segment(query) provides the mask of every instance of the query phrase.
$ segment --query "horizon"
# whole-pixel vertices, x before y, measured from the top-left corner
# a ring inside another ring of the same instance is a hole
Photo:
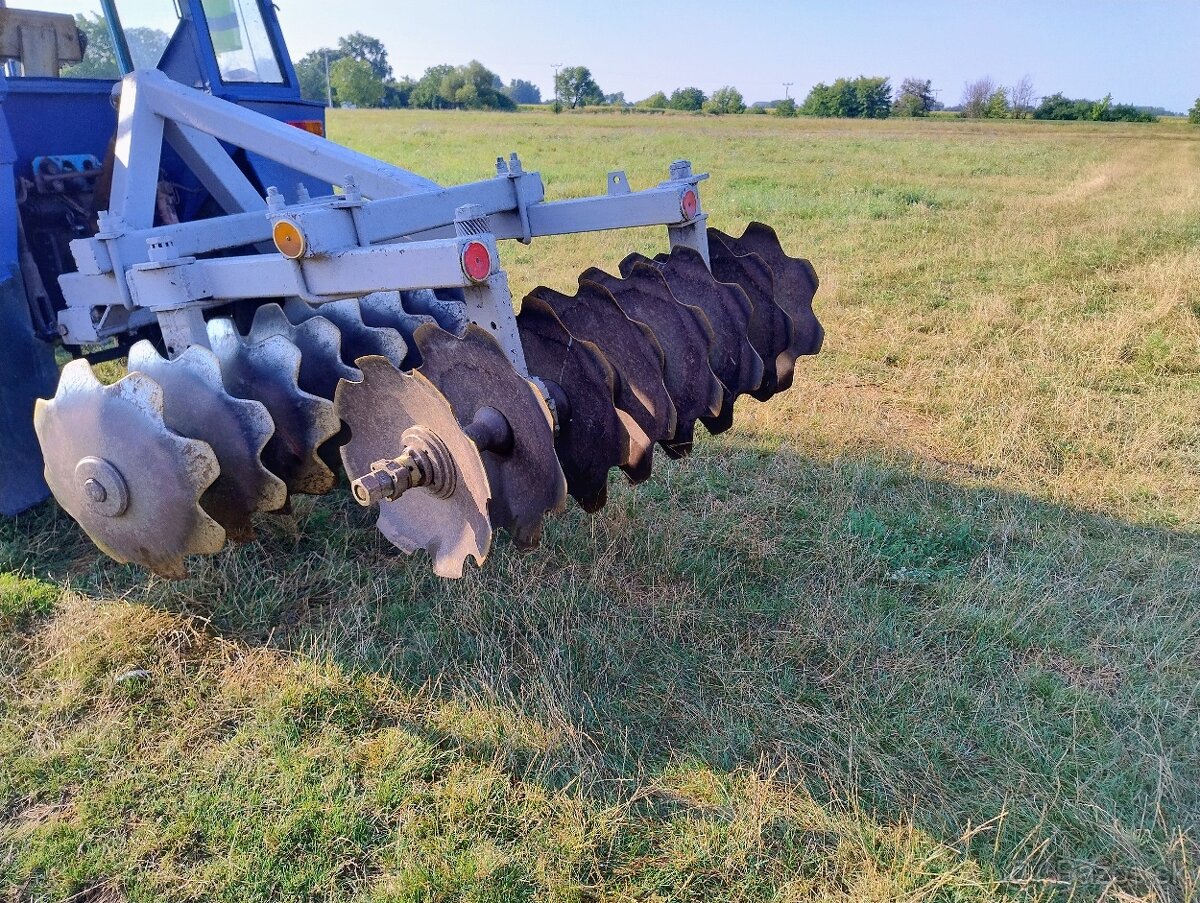
[[[1060,92],[1071,98],[1099,99],[1110,93],[1115,102],[1185,113],[1200,94],[1200,57],[1193,46],[1200,29],[1200,4],[1162,0],[1044,3],[1019,0],[996,7],[950,0],[917,0],[902,7],[879,0],[865,0],[851,7],[751,4],[751,11],[731,14],[714,0],[697,0],[681,15],[677,8],[615,0],[602,13],[578,0],[526,0],[519,13],[478,0],[433,6],[413,6],[384,21],[371,0],[344,0],[333,10],[315,0],[278,0],[279,16],[292,60],[359,31],[383,41],[395,76],[418,79],[429,66],[480,61],[506,82],[519,78],[537,84],[545,98],[553,96],[553,65],[586,65],[605,94],[623,93],[629,102],[683,87],[698,87],[708,94],[725,85],[736,86],[749,104],[782,99],[787,91],[801,102],[814,85],[841,77],[886,76],[897,89],[905,77],[929,79],[940,104],[957,105],[965,84],[986,75],[1009,87],[1028,74],[1038,98]],[[170,0],[117,0],[124,24],[172,30],[175,15]],[[98,0],[29,0],[27,6],[62,12],[99,11]]]
[[[889,77],[895,90],[907,76],[931,80],[940,104],[956,106],[966,83],[988,74],[1007,87],[1029,74],[1038,98],[1060,92],[1069,97],[1099,99],[1110,93],[1114,101],[1184,113],[1200,93],[1200,65],[1193,45],[1200,28],[1200,5],[1163,1],[1041,4],[1021,0],[999,8],[947,0],[926,0],[901,7],[875,0],[847,8],[824,8],[798,4],[731,15],[712,0],[699,0],[681,17],[677,7],[644,7],[622,0],[608,5],[602,15],[577,0],[530,0],[519,14],[474,0],[447,6],[412,8],[396,23],[381,23],[368,0],[346,0],[337,7],[336,30],[327,28],[331,17],[313,0],[279,0],[280,18],[293,60],[358,30],[383,41],[395,76],[418,79],[429,66],[480,61],[504,80],[523,79],[538,85],[544,98],[553,96],[553,64],[588,66],[605,94],[623,93],[631,103],[657,92],[695,85],[708,93],[727,84],[738,88],[748,104],[783,99],[788,81],[791,96],[801,102],[815,84],[860,75]],[[558,34],[550,47],[533,23],[548,23]],[[693,53],[681,54],[681,45],[690,40]],[[704,26],[723,19],[719,29]]]

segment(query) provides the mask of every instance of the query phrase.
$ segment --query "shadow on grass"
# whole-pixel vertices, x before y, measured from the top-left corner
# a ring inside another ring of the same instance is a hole
[[[680,767],[768,775],[827,800],[852,800],[885,825],[909,821],[1005,878],[1059,881],[1090,894],[1111,880],[1131,891],[1177,897],[1196,880],[1188,871],[1200,815],[1200,733],[1195,728],[1200,677],[1200,537],[1127,523],[986,488],[965,488],[902,465],[863,460],[812,462],[741,437],[706,443],[686,463],[662,463],[653,481],[635,489],[615,486],[609,506],[592,518],[574,510],[549,522],[542,549],[522,556],[501,538],[486,566],[457,582],[439,582],[422,562],[397,558],[364,512],[338,499],[302,501],[293,520],[264,520],[261,541],[194,565],[194,580],[171,585],[101,559],[67,518],[49,506],[0,526],[0,568],[55,580],[91,597],[118,598],[203,618],[225,638],[296,651],[354,673],[384,676],[403,693],[429,694],[477,713],[505,710],[540,726],[542,741],[525,743],[494,724],[453,728],[478,757],[552,790],[575,787],[604,805],[673,806],[671,799],[639,797],[639,788]],[[314,718],[340,703],[316,699]],[[438,728],[407,727],[439,743]]]

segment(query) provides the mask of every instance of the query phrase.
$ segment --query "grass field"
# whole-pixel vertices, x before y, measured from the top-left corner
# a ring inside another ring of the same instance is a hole
[[[570,116],[336,111],[329,126],[335,139],[448,182],[487,178],[496,155],[518,150],[556,198],[601,191],[606,171],[625,167],[635,187],[660,181],[670,160],[685,156],[714,175],[702,192],[713,224],[730,232],[763,219],[822,274],[816,309],[828,332],[824,352],[798,369],[795,388],[765,404],[740,402],[737,426],[634,490],[617,483],[602,513],[558,516],[539,551],[523,556],[501,539],[484,569],[441,583],[423,562],[398,558],[345,496],[301,501],[293,518],[263,520],[262,541],[194,566],[194,580],[172,585],[102,559],[53,505],[0,525],[0,899],[451,900],[1200,900],[1200,129],[1178,124],[779,121],[771,117]],[[516,294],[540,283],[568,289],[579,270],[659,248],[660,232],[550,239],[504,252]],[[141,667],[149,679],[115,679]]]

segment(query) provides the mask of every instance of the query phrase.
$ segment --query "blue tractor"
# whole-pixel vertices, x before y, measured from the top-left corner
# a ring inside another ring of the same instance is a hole
[[[685,159],[672,162],[662,183],[635,192],[621,171],[608,172],[603,195],[547,202],[541,179],[511,153],[477,182],[448,187],[325,140],[324,104],[303,100],[273,6],[264,0],[179,0],[163,47],[146,48],[145,30],[125,30],[114,0],[90,20],[63,13],[6,8],[0,1],[0,396],[0,514],[12,515],[53,496],[106,554],[172,578],[186,575],[185,559],[253,538],[257,516],[289,511],[291,495],[329,493],[345,480],[356,502],[378,508],[380,530],[403,552],[427,551],[438,575],[459,577],[468,556],[482,563],[497,527],[523,549],[537,545],[544,517],[573,497],[588,512],[603,506],[612,467],[634,482],[649,478],[654,448],[676,458],[689,453],[697,421],[714,433],[730,428],[736,397],[768,398],[789,386],[798,357],[819,351],[823,334],[811,308],[818,281],[808,262],[785,253],[773,229],[752,222],[738,238],[707,227],[696,174]],[[588,268],[571,294],[535,287],[516,311],[498,250],[500,241],[651,225],[666,226],[670,246],[655,258],[631,254],[614,274]],[[125,376],[105,385],[91,367],[102,361],[125,362]]]
[[[87,56],[86,36],[72,15],[0,7],[0,143],[0,332],[4,337],[0,365],[0,514],[14,515],[49,496],[33,422],[34,400],[52,396],[58,379],[56,348],[61,347],[57,313],[64,305],[57,277],[72,268],[69,241],[95,232],[97,214],[104,206],[105,160],[111,158],[117,122],[113,89],[135,65],[115,0],[103,0],[103,16],[112,48],[103,48],[120,70],[108,78],[69,77],[70,70]],[[303,100],[272,5],[224,0],[182,0],[177,24],[160,59],[138,61],[156,67],[173,80],[320,135],[324,133],[324,104]],[[176,154],[163,155],[160,180],[172,193],[163,202],[165,216],[187,221],[219,213],[219,208]],[[236,162],[263,194],[267,185],[305,181],[302,174],[285,172],[270,160],[247,153]],[[130,344],[126,339],[91,357],[123,355]],[[329,184],[308,180],[313,193],[329,193]]]

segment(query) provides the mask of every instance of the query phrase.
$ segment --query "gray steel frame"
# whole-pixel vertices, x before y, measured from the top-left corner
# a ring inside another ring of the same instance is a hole
[[[110,209],[101,215],[98,235],[71,243],[78,272],[59,277],[68,307],[60,314],[60,331],[66,343],[95,343],[158,319],[173,355],[193,344],[204,344],[203,309],[237,300],[295,296],[315,303],[379,291],[454,287],[464,289],[473,319],[496,335],[523,373],[524,369],[507,280],[499,266],[497,239],[528,241],[541,236],[656,225],[667,225],[671,244],[691,246],[707,258],[706,216],[699,205],[698,176],[685,160],[672,163],[667,180],[652,188],[632,192],[622,171],[609,173],[605,195],[547,202],[539,174],[525,171],[516,155],[497,159],[495,177],[450,188],[174,82],[158,71],[133,72],[118,86],[120,101]],[[152,226],[163,140],[182,156],[227,215],[183,224]],[[224,148],[239,147],[340,187],[343,193],[312,200],[297,188],[290,200],[274,186],[262,199]],[[482,242],[491,254],[492,269],[486,280],[472,280],[462,266],[464,247],[472,241]],[[271,245],[274,227],[285,221],[303,236],[304,252],[293,260]],[[261,253],[206,259],[200,255],[257,245]]]

